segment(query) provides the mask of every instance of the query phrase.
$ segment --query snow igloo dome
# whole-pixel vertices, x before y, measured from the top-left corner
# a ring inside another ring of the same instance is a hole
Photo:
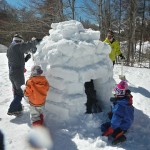
[[[109,45],[99,40],[100,36],[100,31],[94,31],[91,29],[85,29],[81,23],[72,19],[71,21],[67,21],[58,23],[52,23],[51,26],[52,29],[49,30],[49,35],[44,37],[41,43],[37,47],[37,51],[34,56],[35,63],[41,66],[44,71],[44,74],[49,82],[50,86],[50,89],[47,97],[47,101],[45,106],[46,112],[52,115],[58,120],[68,120],[80,115],[85,113],[86,108],[85,104],[87,101],[84,84],[92,79],[94,84],[94,87],[96,91],[96,95],[98,102],[103,110],[107,109],[107,107],[111,107],[105,105],[109,101],[114,83],[113,76],[113,66],[111,61],[109,57],[110,50],[111,50]]]

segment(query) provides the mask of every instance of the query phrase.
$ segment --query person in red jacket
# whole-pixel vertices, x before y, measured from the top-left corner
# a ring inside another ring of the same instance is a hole
[[[43,72],[43,71],[40,66],[34,65],[31,70],[31,75],[29,79],[28,79],[26,83],[26,87],[24,91],[24,95],[28,98],[30,106],[30,114],[31,122],[33,126],[38,125],[42,125],[44,120],[43,119],[43,112],[42,110],[44,105],[45,105],[47,93],[49,89],[49,84],[45,76],[41,76],[41,75]]]

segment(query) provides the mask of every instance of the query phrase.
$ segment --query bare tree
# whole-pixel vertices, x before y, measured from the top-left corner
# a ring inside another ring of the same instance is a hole
[[[144,27],[145,13],[145,0],[144,0],[143,4],[143,8],[142,19],[142,26],[140,36],[140,42],[139,55],[139,64],[141,61],[141,54],[142,48],[141,50],[143,39],[143,35]]]
[[[136,11],[136,0],[130,0],[129,15],[130,20],[129,21],[129,28],[128,41],[128,45],[127,60],[127,64],[128,66],[130,61],[130,57],[131,55],[131,59],[134,60],[134,54],[135,46],[134,48],[135,44],[134,45],[135,41],[135,25]],[[131,63],[131,66],[133,66],[133,63]],[[132,60],[131,62],[133,62]]]

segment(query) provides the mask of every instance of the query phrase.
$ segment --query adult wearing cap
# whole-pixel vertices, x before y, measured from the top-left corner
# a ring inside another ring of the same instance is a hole
[[[114,34],[112,30],[109,30],[106,38],[104,41],[105,42],[109,44],[111,48],[111,52],[110,52],[109,56],[113,63],[114,66],[116,60],[116,56],[120,56],[122,58],[120,59],[125,59],[125,58],[122,54],[120,50],[120,46],[118,41],[114,38]]]
[[[13,38],[12,42],[9,47],[7,51],[8,64],[9,68],[9,78],[12,84],[13,89],[13,93],[14,97],[13,100],[10,105],[8,111],[7,115],[16,115],[22,111],[23,109],[21,103],[21,102],[23,95],[24,97],[23,92],[21,88],[21,85],[25,84],[24,69],[25,65],[25,61],[24,54],[29,52],[30,51],[32,52],[33,48],[35,53],[35,51],[36,45],[42,40],[40,39],[36,39],[32,41],[26,42],[24,42],[22,36],[18,34],[15,34]]]

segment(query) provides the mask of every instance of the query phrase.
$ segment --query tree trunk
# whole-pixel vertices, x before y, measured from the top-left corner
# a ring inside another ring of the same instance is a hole
[[[143,9],[142,22],[141,28],[140,41],[139,55],[139,63],[141,63],[141,56],[142,48],[143,36],[144,28],[144,24],[145,14],[144,16],[145,12],[145,0],[144,0]]]

